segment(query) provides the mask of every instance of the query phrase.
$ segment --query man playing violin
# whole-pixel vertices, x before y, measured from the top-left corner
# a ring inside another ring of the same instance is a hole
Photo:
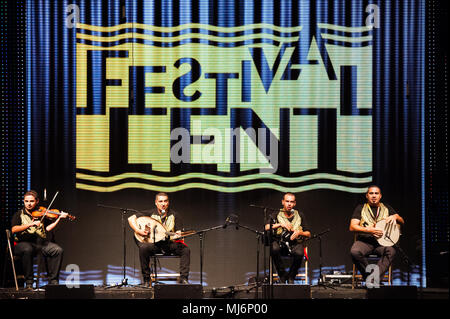
[[[386,223],[395,225],[398,223],[404,225],[404,219],[389,205],[381,202],[382,195],[379,186],[373,185],[368,187],[366,194],[367,203],[359,205],[355,208],[350,223],[349,230],[357,234],[356,239],[350,250],[351,258],[365,281],[369,274],[365,271],[368,265],[367,256],[373,253],[381,257],[377,264],[379,268],[380,282],[393,260],[396,253],[395,248],[391,246],[385,247],[380,245],[377,241],[383,234],[382,230],[375,228],[376,223],[382,220],[386,220]]]
[[[63,254],[63,249],[53,241],[53,231],[62,218],[66,218],[68,214],[62,212],[54,219],[33,217],[33,213],[37,208],[39,202],[39,198],[37,192],[31,190],[25,193],[23,201],[24,203],[24,208],[19,210],[13,215],[11,223],[13,228],[11,230],[14,235],[15,244],[14,251],[15,255],[20,257],[22,261],[26,287],[28,289],[32,289],[33,283],[33,257],[40,252],[45,259],[47,267],[48,282],[53,285],[59,283],[59,274],[62,262]]]
[[[142,274],[144,281],[144,286],[150,287],[151,283],[150,261],[151,256],[157,253],[173,254],[181,256],[179,270],[180,274],[179,283],[187,284],[188,282],[190,263],[190,248],[181,240],[176,239],[180,237],[183,226],[182,221],[178,213],[169,208],[169,196],[165,193],[158,193],[155,197],[155,208],[149,211],[140,212],[133,215],[128,218],[129,224],[135,233],[141,236],[148,236],[151,230],[141,229],[137,222],[138,217],[148,216],[162,224],[166,232],[176,232],[176,235],[172,237],[172,240],[162,240],[155,242],[141,242],[135,239],[135,241],[139,249],[139,254]]]
[[[274,215],[270,216],[264,229],[267,231],[272,227],[273,233],[275,239],[272,243],[272,259],[277,271],[281,283],[286,283],[293,284],[296,276],[301,265],[304,255],[304,247],[302,240],[311,236],[304,214],[294,209],[296,205],[296,199],[294,194],[290,193],[285,193],[282,200],[282,209]],[[281,256],[288,255],[294,257],[288,273],[283,266]]]

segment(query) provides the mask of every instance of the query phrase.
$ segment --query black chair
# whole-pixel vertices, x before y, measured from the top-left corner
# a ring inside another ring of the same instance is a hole
[[[158,253],[152,256],[152,257],[151,276],[151,281],[155,283],[159,282],[158,281],[158,277],[165,280],[178,280],[180,276],[180,273],[166,273],[158,274],[157,267],[160,262],[161,259],[178,259],[182,257],[174,254],[166,253]]]
[[[357,273],[356,265],[354,264],[353,263],[352,282],[352,289],[353,289],[358,286],[359,286],[362,280],[362,275]],[[392,265],[390,265],[388,269],[388,272],[384,275],[382,280],[386,282],[387,281],[389,286],[390,285],[392,284]],[[367,258],[369,264],[376,264],[379,260],[381,257],[377,255],[373,254],[369,254]]]
[[[304,256],[305,261],[304,272],[301,272],[302,268],[299,268],[299,272],[297,274],[295,278],[295,280],[300,280],[304,281],[307,286],[309,284],[308,267],[308,247],[305,247],[304,250],[305,255]],[[277,273],[273,273],[273,279],[275,280],[279,279],[279,277]],[[291,260],[293,258],[292,257],[288,255],[289,256],[282,256],[282,259],[287,259]]]
[[[7,243],[5,260],[3,282],[3,286],[5,286],[6,274],[7,263],[9,258],[11,263],[11,267],[13,274],[15,286],[16,290],[19,290],[18,279],[24,279],[23,275],[18,273],[16,269],[16,263],[20,263],[20,257],[14,254],[14,243],[12,239],[12,234],[10,230],[6,228],[6,243]],[[37,266],[36,287],[39,287],[39,279],[42,277],[40,272],[42,261],[42,254],[39,252],[36,257],[37,257]]]

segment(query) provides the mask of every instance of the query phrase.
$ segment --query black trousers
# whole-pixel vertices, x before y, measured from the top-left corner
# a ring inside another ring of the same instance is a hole
[[[302,262],[304,255],[304,246],[301,244],[297,244],[291,247],[291,252],[288,251],[287,247],[281,246],[276,240],[272,244],[272,259],[276,269],[280,278],[282,277],[291,279],[295,279]],[[291,256],[293,259],[288,273],[285,269],[282,262],[282,256]]]
[[[372,240],[368,239],[363,241],[359,240],[355,241],[351,248],[350,252],[353,262],[363,277],[364,282],[369,274],[365,271],[368,264],[367,256],[370,254],[377,254],[380,258],[377,264],[379,268],[380,282],[386,272],[391,264],[395,256],[396,252],[395,247],[388,247],[380,246],[376,240]]]
[[[150,270],[150,259],[154,254],[159,253],[167,253],[174,254],[181,257],[180,260],[179,270],[180,274],[180,279],[188,279],[189,275],[190,265],[190,249],[185,245],[181,243],[177,242],[169,241],[161,241],[154,244],[152,243],[142,243],[136,240],[135,241],[139,248],[139,254],[142,274],[145,281],[149,281],[151,273]]]
[[[33,259],[38,253],[42,253],[45,263],[49,282],[51,281],[59,280],[59,275],[62,263],[63,255],[64,251],[60,246],[53,242],[47,241],[40,243],[27,242],[23,241],[16,244],[14,248],[14,254],[20,257],[22,262],[25,280],[28,282],[33,282]]]

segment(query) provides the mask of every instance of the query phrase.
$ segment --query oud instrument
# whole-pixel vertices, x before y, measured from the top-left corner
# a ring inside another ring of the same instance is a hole
[[[140,230],[144,230],[148,232],[147,236],[142,236],[135,232],[135,237],[139,242],[144,243],[156,243],[161,241],[170,240],[176,240],[188,237],[193,235],[197,233],[196,231],[189,231],[183,232],[175,238],[173,237],[179,234],[173,232],[167,231],[164,225],[155,219],[148,216],[142,216],[136,219],[137,226]]]

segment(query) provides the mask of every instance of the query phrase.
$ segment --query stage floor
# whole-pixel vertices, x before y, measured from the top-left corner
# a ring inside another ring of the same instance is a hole
[[[267,299],[260,286],[257,292],[255,287],[247,286],[236,287],[232,286],[230,287],[213,288],[205,287],[203,289],[201,299]],[[336,286],[336,287],[310,286],[310,298],[304,297],[304,295],[297,297],[300,299],[370,299],[367,289]],[[90,298],[101,299],[155,299],[154,288],[130,287],[94,287],[94,296]],[[17,291],[13,288],[0,288],[0,299],[45,299],[45,287],[35,290],[27,290],[21,289]],[[416,297],[404,296],[408,299],[449,299],[449,290],[444,288],[425,288],[423,289],[417,289],[417,293]],[[390,299],[392,294],[383,295],[382,291],[377,298],[385,298]],[[275,287],[276,291],[282,291],[285,287]],[[397,295],[393,298],[398,298],[402,299],[402,296]],[[388,287],[387,289],[394,289],[397,287]],[[275,295],[274,299],[278,298]],[[403,286],[396,286],[401,288]]]

